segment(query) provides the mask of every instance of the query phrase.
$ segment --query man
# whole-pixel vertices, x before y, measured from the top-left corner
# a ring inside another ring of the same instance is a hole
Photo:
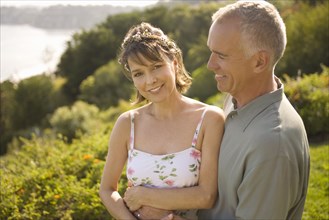
[[[208,68],[214,72],[219,91],[230,94],[224,103],[224,110],[227,115],[225,126],[225,132],[221,146],[219,160],[218,198],[214,207],[209,210],[200,210],[198,219],[301,219],[307,192],[310,165],[309,156],[309,146],[303,122],[284,94],[283,86],[279,79],[275,77],[274,70],[277,63],[284,53],[286,42],[285,26],[281,17],[273,5],[264,1],[240,1],[217,10],[213,17],[213,21],[210,29],[207,43],[211,53],[208,63]]]

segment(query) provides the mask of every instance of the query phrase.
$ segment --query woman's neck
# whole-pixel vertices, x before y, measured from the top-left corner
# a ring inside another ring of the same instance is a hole
[[[163,120],[170,120],[175,118],[184,108],[185,101],[186,97],[185,97],[179,93],[170,99],[167,100],[163,102],[155,103],[151,103],[149,107],[149,114],[156,118],[156,119]]]

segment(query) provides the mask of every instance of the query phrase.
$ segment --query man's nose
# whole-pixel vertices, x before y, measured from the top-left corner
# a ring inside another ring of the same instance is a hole
[[[208,61],[207,66],[208,69],[212,71],[216,69],[216,66],[218,66],[215,60],[214,54],[212,52],[211,54]]]

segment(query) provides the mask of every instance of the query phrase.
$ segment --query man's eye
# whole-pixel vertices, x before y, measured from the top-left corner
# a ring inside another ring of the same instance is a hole
[[[156,69],[158,69],[162,67],[162,65],[161,64],[157,64],[153,66],[154,71]]]

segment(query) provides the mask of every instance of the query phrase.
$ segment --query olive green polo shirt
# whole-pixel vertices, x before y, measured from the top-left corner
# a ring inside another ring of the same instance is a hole
[[[219,160],[218,197],[216,204],[211,210],[199,210],[199,219],[301,219],[307,192],[310,165],[309,146],[305,129],[301,119],[284,94],[283,85],[277,90],[259,97],[240,109],[234,109],[232,102],[224,106],[227,116],[225,124],[225,131],[221,145]]]

